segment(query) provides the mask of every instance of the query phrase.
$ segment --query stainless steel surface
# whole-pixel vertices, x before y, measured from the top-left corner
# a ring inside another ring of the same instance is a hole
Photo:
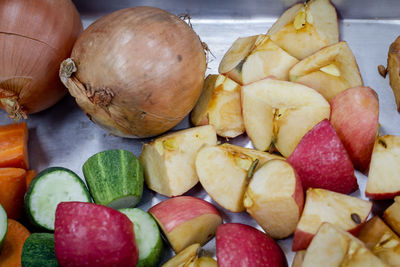
[[[75,0],[82,14],[85,28],[102,14],[120,8],[136,5],[154,5],[166,8],[175,13],[189,12],[192,16],[192,22],[194,29],[207,44],[215,57],[211,57],[207,73],[217,73],[218,65],[223,55],[237,37],[265,33],[286,6],[294,1],[263,1],[259,0],[245,1],[234,0],[230,1],[132,1],[93,1]],[[81,168],[86,159],[95,153],[106,149],[121,148],[129,150],[139,157],[143,143],[149,141],[129,139],[111,136],[91,122],[78,107],[72,97],[67,96],[53,107],[38,114],[31,115],[28,120],[30,138],[29,144],[31,167],[39,171],[51,166],[61,166],[69,168],[83,177]],[[393,95],[387,79],[383,79],[378,73],[377,68],[379,64],[386,65],[388,46],[400,33],[400,13],[394,14],[400,7],[400,1],[338,1],[332,1],[337,4],[340,14],[346,18],[340,21],[341,39],[347,41],[355,55],[365,84],[376,90],[379,96],[381,133],[400,135],[400,116],[397,112]],[[214,203],[223,215],[224,222],[241,222],[257,227],[256,222],[245,213],[235,214],[226,211]],[[145,210],[166,198],[146,189],[139,207]],[[294,254],[291,250],[291,238],[278,241],[286,255],[291,264]],[[365,198],[366,176],[357,173],[360,189],[352,195]],[[187,194],[198,196],[212,202],[211,198],[198,185]],[[244,135],[231,141],[236,144],[249,147],[251,143]],[[205,252],[215,256],[215,241],[213,240],[205,246]],[[12,123],[4,111],[0,111],[0,124]],[[188,128],[189,124],[187,118],[174,129]],[[172,256],[170,249],[165,255],[164,259]],[[377,17],[393,18],[390,20],[374,19]]]

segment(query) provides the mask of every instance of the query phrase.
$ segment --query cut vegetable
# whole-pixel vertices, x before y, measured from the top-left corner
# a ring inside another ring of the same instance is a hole
[[[25,202],[26,209],[29,217],[36,225],[47,230],[54,230],[55,213],[57,205],[61,202],[72,201],[91,202],[91,197],[83,181],[75,173],[68,169],[60,167],[53,167],[45,170],[38,174],[29,187],[26,195]]]
[[[23,225],[16,221],[12,219],[8,219],[8,224],[7,233],[4,240],[0,255],[0,267],[16,267],[21,266],[21,256],[23,247],[25,240],[29,237],[30,233]]]
[[[138,245],[139,253],[139,259],[138,263],[135,267],[148,267],[157,266],[161,258],[163,250],[163,244],[160,232],[156,222],[151,215],[137,208],[128,208],[124,209],[120,209],[119,211],[126,215],[131,221],[134,225],[134,228],[136,243]]]
[[[27,125],[24,121],[22,123],[0,126],[0,167],[11,167],[27,169],[29,168],[28,151],[28,130]]]
[[[4,209],[0,203],[0,250],[7,231],[7,215]]]
[[[8,217],[13,219],[17,219],[20,217],[22,209],[24,195],[26,191],[26,187],[25,178],[26,172],[24,169],[16,168],[0,168],[0,203],[6,211]]]
[[[143,190],[143,168],[137,157],[128,151],[120,149],[110,150],[97,153],[88,159],[83,166],[83,172],[91,194],[95,203],[111,207],[115,209],[124,208],[128,208],[136,206],[139,202],[142,196]]]
[[[54,234],[48,233],[32,233],[26,240],[23,246],[21,260],[22,267],[33,267],[37,266],[44,267],[55,267],[59,266],[57,260],[55,256]]]

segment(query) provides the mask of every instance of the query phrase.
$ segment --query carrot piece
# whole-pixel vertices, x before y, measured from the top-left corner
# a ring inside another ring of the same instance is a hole
[[[20,217],[22,209],[24,197],[26,190],[26,179],[25,181],[26,172],[24,169],[18,168],[0,168],[0,203],[6,211],[8,218],[17,219]]]
[[[27,238],[29,237],[30,233],[23,225],[16,221],[12,219],[8,219],[8,226],[6,235],[3,244],[0,255],[0,267],[17,267],[22,266],[21,261],[21,257],[23,246]]]
[[[27,169],[29,168],[28,149],[28,130],[26,122],[22,122],[17,124],[12,124],[0,126],[0,167],[11,167]]]
[[[26,190],[27,190],[31,182],[36,176],[37,174],[35,170],[28,170],[26,173],[26,178],[25,176],[26,184]]]

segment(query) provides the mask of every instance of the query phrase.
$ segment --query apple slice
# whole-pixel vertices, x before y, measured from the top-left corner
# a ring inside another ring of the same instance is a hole
[[[365,243],[366,247],[372,251],[375,255],[385,262],[391,266],[400,266],[400,239],[377,215],[365,223],[358,236],[359,239]]]
[[[289,69],[299,61],[296,58],[292,56],[273,42],[266,34],[259,34],[261,35],[242,38],[237,39],[221,60],[219,67],[219,73],[224,74],[242,85],[260,80],[273,75],[276,79],[289,80]]]
[[[330,102],[331,106],[331,116],[330,121],[335,130],[347,151],[356,169],[357,169],[363,172],[368,169],[375,140],[379,125],[379,103],[377,94],[374,90],[368,87],[355,87],[353,88],[349,88],[335,96]]]
[[[339,31],[336,10],[329,0],[312,0],[305,4],[297,4],[286,10],[270,29],[267,33],[276,44],[293,56],[299,59],[302,59],[312,54],[323,47],[339,42]]]
[[[392,89],[396,103],[398,112],[400,112],[400,68],[399,70],[400,64],[400,36],[396,38],[396,39],[390,46],[388,54],[387,67],[387,68],[389,75],[390,85]]]
[[[348,266],[373,267],[384,266],[388,266],[383,262],[370,251],[368,250],[362,242],[355,237],[339,228],[329,223],[323,223],[307,250],[302,267],[318,267],[322,266],[327,267]]]
[[[191,114],[191,122],[196,126],[205,125],[209,124],[214,126],[216,132],[219,136],[233,138],[245,132],[241,111],[240,94],[240,87],[237,83],[223,75],[208,75],[204,83],[203,91],[198,101]]]
[[[234,266],[247,267],[275,266],[273,267],[287,266],[287,262],[284,253],[276,242],[266,234],[248,225],[236,223],[229,223],[218,226],[216,234],[216,248],[218,267],[230,267]]]
[[[289,73],[291,81],[300,83],[308,86],[320,92],[325,98],[329,100],[342,91],[349,88],[363,85],[357,63],[351,50],[345,41],[343,41],[324,48],[304,59],[298,63],[291,69]]]
[[[217,226],[222,223],[222,218],[217,209],[210,203],[199,198],[188,196],[180,196],[163,201],[152,207],[149,212],[156,220],[175,252],[178,253],[190,245],[196,243],[203,245],[209,241],[214,236]]]
[[[144,170],[145,181],[148,187],[156,192],[170,197],[181,195],[186,192],[198,183],[198,178],[194,166],[195,157],[199,149],[204,145],[215,145],[217,142],[217,135],[212,125],[206,125],[191,128],[167,134],[156,139],[150,143],[143,145],[143,149],[139,159],[143,166]]]
[[[187,267],[189,266],[197,260],[198,256],[198,254],[201,248],[200,244],[196,243],[187,247],[180,252],[168,261],[161,266],[164,267]]]
[[[265,231],[269,235],[273,238],[278,239],[284,238],[292,234],[295,230],[301,214],[304,202],[303,189],[299,178],[290,164],[282,160],[275,159],[267,162],[258,169],[254,174],[246,190],[244,198],[244,205],[247,211]]]
[[[366,189],[366,196],[372,199],[390,199],[400,194],[400,181],[397,176],[400,172],[399,156],[400,158],[400,136],[387,135],[385,136],[379,136],[375,142],[372,154]]]
[[[341,193],[348,194],[358,189],[357,179],[354,174],[354,169],[351,161],[343,145],[329,121],[325,119],[312,128],[302,139],[292,154],[288,157],[287,161],[292,165],[300,177],[304,190],[308,188],[322,188]]]
[[[323,222],[328,222],[343,229],[353,234],[357,234],[366,220],[372,208],[372,203],[358,198],[322,189],[315,189],[311,188],[307,190],[304,209],[294,234],[292,249],[294,251],[302,250],[307,248],[316,233]]]
[[[394,199],[394,203],[384,211],[384,213],[383,217],[387,224],[399,235],[400,235],[400,197],[395,197]]]
[[[269,149],[272,141],[280,153],[286,157],[290,155],[302,137],[315,125],[330,115],[330,105],[318,92],[306,86],[294,83],[267,78],[242,87],[242,105],[244,122],[247,133],[256,149],[264,151]]]
[[[306,252],[306,250],[299,250],[301,251],[297,251],[293,259],[293,261],[291,267],[302,267],[303,265],[304,259]]]
[[[60,266],[136,266],[138,259],[138,248],[135,239],[133,225],[127,216],[111,208],[91,203],[79,202],[61,202],[56,208],[54,237],[55,241],[55,255]]]
[[[245,210],[243,203],[243,198],[248,182],[257,166],[262,164],[272,159],[279,159],[281,157],[268,153],[255,150],[227,144],[222,145],[203,147],[197,154],[195,165],[200,182],[205,190],[211,197],[215,201],[224,208],[232,212],[241,212]]]

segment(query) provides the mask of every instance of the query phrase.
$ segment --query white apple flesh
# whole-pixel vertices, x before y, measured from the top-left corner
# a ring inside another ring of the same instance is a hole
[[[209,241],[215,234],[217,226],[222,223],[222,218],[218,211],[213,205],[206,201],[199,198],[188,196],[181,196],[165,200],[152,207],[148,212],[153,216],[162,230],[175,252],[178,253],[190,245],[197,243],[203,245]]]
[[[242,87],[242,101],[243,117],[246,131],[256,149],[264,151],[269,149],[272,142],[280,153],[287,158],[291,154],[302,137],[315,125],[324,119],[330,118],[330,105],[318,92],[306,86],[295,83],[268,78]]]
[[[328,222],[344,230],[356,235],[364,224],[372,208],[372,204],[371,202],[343,194],[338,193],[323,189],[313,189],[311,188],[307,190],[305,204],[300,220],[295,231],[292,246],[292,250],[295,251],[306,249],[321,225],[325,222]]]
[[[299,178],[290,164],[285,161],[276,159],[269,161],[260,167],[254,174],[246,190],[244,198],[244,205],[247,211],[265,231],[268,234],[273,238],[280,239],[287,237],[292,234],[295,230],[301,214],[304,202],[303,189]]]

